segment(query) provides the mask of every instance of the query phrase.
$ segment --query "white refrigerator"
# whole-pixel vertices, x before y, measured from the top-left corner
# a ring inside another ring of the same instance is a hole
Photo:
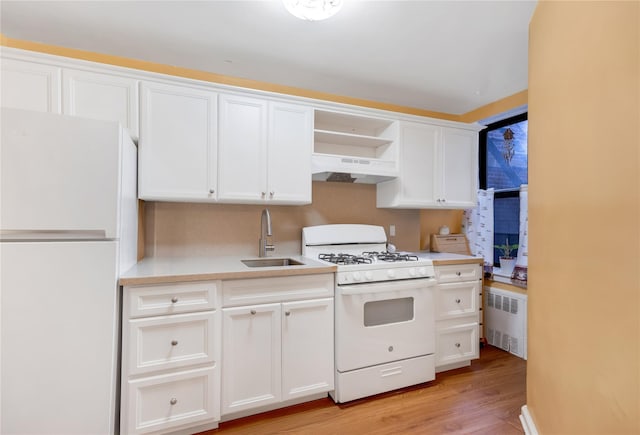
[[[136,147],[120,124],[52,114],[3,108],[1,113],[0,202],[0,434],[110,434],[118,431],[119,353],[120,304],[118,276],[136,262],[137,242]]]

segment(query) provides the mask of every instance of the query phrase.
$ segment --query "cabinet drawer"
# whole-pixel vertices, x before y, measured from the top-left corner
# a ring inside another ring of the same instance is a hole
[[[441,266],[435,267],[436,278],[439,283],[469,281],[476,281],[482,278],[482,266],[474,262],[474,264],[465,264]]]
[[[479,307],[478,304],[479,300],[478,291],[481,282],[468,282],[441,284],[437,285],[436,300],[436,319],[444,319],[465,316],[470,314],[477,313]]]
[[[343,373],[337,373],[336,380],[336,400],[341,403],[404,387],[430,381],[435,379],[435,362],[433,354],[420,357],[412,358],[351,371]]]
[[[135,375],[156,370],[169,369],[215,361],[215,330],[216,320],[220,313],[212,311],[207,312],[155,317],[130,320],[128,325],[129,375]]]
[[[223,303],[224,307],[280,302],[317,298],[334,297],[334,274],[315,274],[298,276],[230,280],[222,282]]]
[[[125,314],[132,318],[137,317],[172,314],[206,310],[211,310],[217,308],[217,295],[218,281],[178,283],[163,285],[142,286],[124,287],[125,303]]]
[[[219,402],[219,377],[216,366],[204,368],[167,375],[129,381],[128,390],[128,405],[127,409],[128,433],[148,433],[200,422],[219,420],[219,407],[215,405]]]
[[[478,323],[469,323],[436,330],[436,366],[440,366],[453,363],[479,358],[479,348],[478,327]]]

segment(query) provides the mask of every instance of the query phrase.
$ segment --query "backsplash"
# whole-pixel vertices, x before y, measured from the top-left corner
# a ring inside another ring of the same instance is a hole
[[[428,239],[426,231],[434,232],[441,225],[449,225],[452,231],[459,231],[461,211],[452,210],[416,210],[382,209],[376,208],[376,185],[313,182],[313,203],[305,206],[268,206],[272,217],[273,235],[272,239],[276,248],[272,256],[301,254],[301,229],[306,226],[341,223],[363,223],[383,226],[391,243],[401,250],[414,251],[427,248]],[[244,205],[158,202],[144,202],[144,256],[149,257],[153,256],[236,255],[257,256],[260,231],[260,218],[263,205]],[[396,237],[389,237],[389,225],[396,225]]]

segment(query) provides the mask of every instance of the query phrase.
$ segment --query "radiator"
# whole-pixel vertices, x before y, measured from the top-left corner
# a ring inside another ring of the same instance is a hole
[[[484,320],[486,340],[490,344],[500,348],[526,360],[527,358],[527,296],[522,294],[505,290],[488,287],[484,287],[485,301],[485,316]]]

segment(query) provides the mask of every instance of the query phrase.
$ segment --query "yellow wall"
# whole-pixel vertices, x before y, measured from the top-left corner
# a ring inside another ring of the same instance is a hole
[[[640,67],[640,2],[570,2],[541,1],[538,5],[530,25],[529,68],[529,283],[528,287],[529,329],[527,380],[527,405],[540,434],[640,434],[640,212]]]

